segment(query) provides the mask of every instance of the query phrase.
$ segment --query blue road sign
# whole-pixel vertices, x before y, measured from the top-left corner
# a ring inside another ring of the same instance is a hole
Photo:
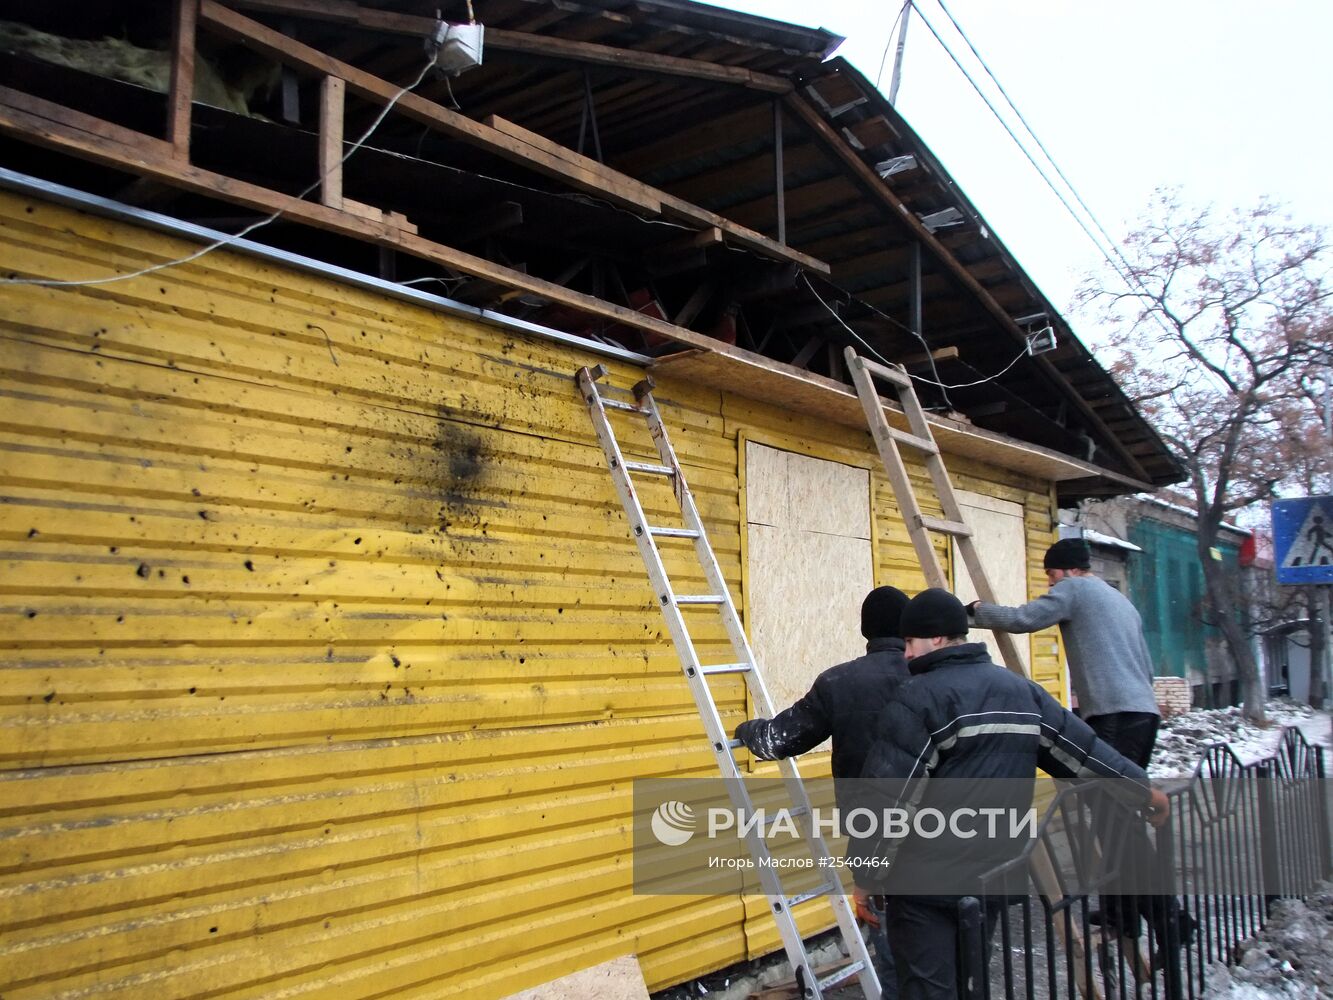
[[[1277,580],[1281,584],[1333,584],[1333,496],[1324,495],[1292,500],[1274,501],[1272,505],[1272,523]]]

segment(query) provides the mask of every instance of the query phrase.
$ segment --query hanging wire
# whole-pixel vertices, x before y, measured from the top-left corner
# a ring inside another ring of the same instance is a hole
[[[894,41],[894,35],[902,19],[911,3],[911,0],[905,0],[888,31],[888,40],[884,49],[875,83],[877,89],[880,85],[889,52],[893,47]]]
[[[935,0],[939,5],[1014,113],[1052,167],[1131,276],[1135,273],[1131,264],[1124,256],[1117,243],[1102,224],[1064,172],[1005,89],[943,0]]]
[[[930,379],[908,372],[909,377],[916,381],[936,387],[943,390],[969,388],[996,381],[1029,354],[1027,347],[999,372],[976,381],[959,384],[948,384],[941,382],[928,345],[921,334],[870,305],[863,303],[878,315],[916,337],[925,346],[935,379]],[[853,338],[870,354],[884,365],[893,367],[894,363],[886,359],[866,341],[822,298],[804,273],[802,278],[810,292]],[[956,409],[945,392],[944,398],[947,405]]]
[[[1057,186],[1000,113],[996,106],[928,19],[924,15],[917,4],[912,0],[911,4],[921,20],[1007,133],[1011,139],[1066,209],[1078,225],[1119,277],[1132,289],[1135,285],[1131,271],[1126,273],[1097,238],[1063,192]]]
[[[193,253],[181,258],[156,264],[134,271],[100,278],[76,280],[19,278],[0,278],[0,285],[24,285],[54,287],[101,285],[143,276],[194,261],[216,250],[239,241],[251,233],[274,222],[284,214],[285,209],[279,209],[269,215],[247,226],[238,232],[214,241]],[[382,123],[392,109],[403,96],[420,85],[436,62],[436,54],[432,52],[430,58],[413,81],[396,92],[385,105],[371,124],[353,144],[338,162],[295,196],[297,200],[303,199],[323,183],[336,170],[346,163],[351,156],[358,151]]]

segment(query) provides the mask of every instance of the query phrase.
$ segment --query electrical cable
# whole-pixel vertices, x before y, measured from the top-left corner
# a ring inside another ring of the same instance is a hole
[[[973,382],[958,384],[948,384],[938,381],[939,375],[935,369],[929,346],[920,334],[872,306],[867,305],[874,312],[917,337],[927,349],[927,354],[936,378],[933,380],[908,372],[909,377],[916,381],[936,387],[942,390],[969,388],[995,381],[1010,370],[1025,357],[1030,356],[1027,348],[1012,360],[1006,367],[996,374]],[[895,367],[894,363],[886,359],[848,325],[826,301],[822,298],[803,272],[802,279],[813,295],[821,304],[858,343],[876,359],[886,366]],[[945,402],[952,408],[956,409],[945,393]]]
[[[0,278],[0,285],[24,285],[50,287],[63,287],[101,285],[143,276],[194,261],[216,250],[236,242],[253,232],[274,222],[284,214],[285,209],[280,209],[247,226],[238,232],[215,241],[185,257],[152,265],[136,271],[99,278],[78,280],[13,278]],[[338,163],[319,177],[295,196],[297,200],[303,199],[323,183],[337,169],[359,150],[380,125],[400,99],[419,85],[436,63],[436,53],[432,52],[429,60],[415,79],[392,96],[371,124],[351,146]]]
[[[880,87],[885,66],[887,62],[887,56],[894,43],[894,35],[907,9],[910,5],[910,0],[905,0],[889,29],[888,38],[881,60],[875,83],[876,89]]]
[[[965,42],[1027,132],[1073,196],[1130,274],[1134,273],[1132,267],[1106,229],[1066,175],[1007,92],[976,47],[943,0],[935,0]]]
[[[1065,195],[1056,185],[1017,135],[955,53],[948,45],[933,25],[924,15],[913,0],[912,6],[924,24],[974,89],[1006,132],[1099,252],[1119,277],[1131,287],[1136,283],[1122,269],[1092,232]]]

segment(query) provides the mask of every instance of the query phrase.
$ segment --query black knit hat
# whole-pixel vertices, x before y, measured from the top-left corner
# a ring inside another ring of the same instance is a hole
[[[1048,548],[1044,558],[1044,568],[1049,570],[1056,569],[1091,569],[1090,549],[1082,538],[1065,538],[1056,542]]]
[[[901,633],[904,638],[923,638],[965,636],[969,628],[968,615],[962,602],[948,591],[937,588],[930,588],[919,593],[907,603],[901,618]]]
[[[900,623],[902,612],[908,602],[908,596],[896,588],[889,586],[882,586],[874,589],[866,596],[861,607],[861,632],[866,639],[883,638],[901,638]]]

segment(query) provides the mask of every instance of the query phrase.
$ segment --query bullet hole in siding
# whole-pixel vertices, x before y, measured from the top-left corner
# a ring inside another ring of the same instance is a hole
[[[159,289],[160,294],[161,294],[165,295],[167,290],[164,286],[160,286]]]
[[[444,578],[440,570],[436,569],[435,572],[437,579],[443,582]]]
[[[198,488],[192,488],[191,492],[193,496],[199,496],[202,494]]]
[[[118,546],[109,546],[109,552],[113,554],[118,552]]]
[[[136,574],[141,578],[148,578],[151,572],[150,568],[144,563],[140,563],[136,570]]]
[[[205,510],[198,510],[198,518],[206,520],[208,519],[208,512]]]
[[[36,617],[38,613],[36,610],[29,609],[26,613],[27,618],[31,619]]]
[[[218,926],[214,926],[209,928],[209,933],[214,934],[218,932]]]
[[[34,214],[34,207],[30,205],[25,207],[25,214]]]
[[[55,698],[56,692],[53,690],[43,696],[43,701],[49,704]]]
[[[557,613],[559,614],[563,614],[563,607],[557,609]]]
[[[330,662],[333,660],[334,652],[330,646],[326,651],[326,661]]]
[[[524,665],[526,661],[526,657],[520,657],[519,660],[520,665]]]
[[[158,574],[159,578],[165,578],[165,570],[159,569]]]
[[[39,534],[38,529],[32,528],[29,532],[27,538],[33,538]]]
[[[390,654],[392,663],[395,668],[401,667],[401,660],[394,654]]]
[[[197,688],[192,686],[188,689],[188,693],[192,695],[196,693],[197,689]]]
[[[387,700],[388,696],[386,692],[382,691],[381,693],[380,691],[380,696],[381,700]]]
[[[358,537],[354,539],[354,545],[360,545],[362,542],[362,538]]]
[[[252,560],[245,560],[244,565],[247,570],[253,572],[254,570],[254,566]]]
[[[124,621],[124,615],[123,614],[117,616],[116,621],[118,623],[123,623]]]
[[[187,585],[191,584],[188,575],[182,575],[181,580],[183,584]]]
[[[346,453],[350,453],[353,451],[353,447],[349,445],[345,447],[345,451]]]

